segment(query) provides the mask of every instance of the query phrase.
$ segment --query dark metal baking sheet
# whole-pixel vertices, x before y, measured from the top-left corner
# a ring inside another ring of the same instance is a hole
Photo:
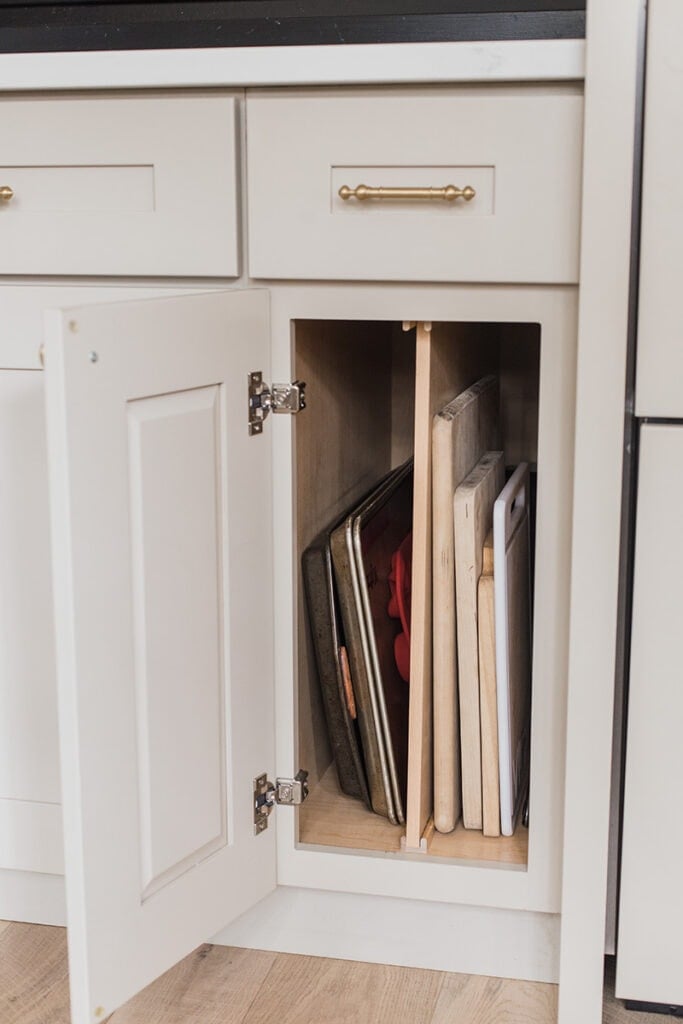
[[[388,608],[391,594],[389,580],[392,567],[392,557],[412,528],[413,478],[411,462],[395,475],[391,485],[372,497],[347,524],[347,543],[352,545],[368,644],[369,669],[376,698],[387,756],[387,765],[397,819],[404,822],[407,782],[409,687],[399,674],[394,655],[394,641],[401,628],[397,620],[389,617]]]
[[[401,809],[396,807],[382,719],[371,667],[369,643],[352,543],[352,525],[354,519],[368,503],[392,486],[400,469],[382,481],[362,503],[351,510],[339,527],[332,532],[330,542],[337,590],[357,706],[358,721],[372,807],[375,812],[396,824],[402,821]]]
[[[345,641],[341,625],[330,548],[330,528],[317,536],[303,554],[302,564],[308,619],[330,742],[342,793],[362,799],[371,808],[357,721],[351,715],[346,698],[340,650]]]

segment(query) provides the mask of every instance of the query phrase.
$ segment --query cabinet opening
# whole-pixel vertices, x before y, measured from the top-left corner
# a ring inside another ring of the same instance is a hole
[[[307,384],[307,408],[294,422],[297,594],[296,695],[298,703],[298,764],[309,771],[310,796],[298,812],[298,843],[324,848],[424,854],[462,861],[527,866],[529,830],[524,823],[529,770],[531,668],[541,336],[540,324],[357,322],[298,320],[293,323],[294,374]],[[498,680],[507,679],[508,718],[502,718]]]

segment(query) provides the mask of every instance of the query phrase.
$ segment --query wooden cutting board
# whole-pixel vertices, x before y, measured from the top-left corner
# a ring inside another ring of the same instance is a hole
[[[497,377],[487,375],[452,400],[434,416],[432,431],[432,500],[433,680],[434,786],[434,824],[438,831],[449,832],[454,829],[461,812],[460,740],[456,633],[455,574],[453,504],[455,491],[485,452],[496,447],[499,433],[498,418],[499,393]]]
[[[491,529],[484,544],[482,572],[478,586],[478,625],[481,734],[483,830],[485,836],[500,837],[500,803],[496,663],[495,634],[494,554],[493,545],[493,533]]]
[[[457,628],[458,686],[459,692],[462,789],[462,817],[465,828],[483,829],[482,782],[477,595],[478,584],[482,569],[484,541],[492,526],[494,504],[504,485],[504,456],[502,452],[487,452],[456,490],[453,505]]]
[[[497,688],[501,831],[506,836],[513,835],[516,813],[528,766],[531,686],[529,472],[528,464],[522,463],[511,477],[494,505],[494,556]]]

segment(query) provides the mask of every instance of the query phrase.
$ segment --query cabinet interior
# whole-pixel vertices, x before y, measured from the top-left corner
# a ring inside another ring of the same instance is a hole
[[[330,745],[308,619],[301,568],[301,556],[316,535],[340,516],[391,470],[413,455],[416,432],[415,410],[425,406],[417,392],[426,385],[416,371],[417,326],[393,322],[294,320],[292,327],[295,377],[306,382],[306,411],[294,419],[294,440],[297,600],[296,684],[298,765],[309,771],[310,795],[298,813],[298,843],[338,849],[399,853],[406,828],[370,811],[363,802],[341,792]],[[499,423],[507,473],[521,461],[530,462],[534,478],[537,460],[541,335],[540,324],[442,323],[427,326],[439,357],[438,373],[452,379],[452,396],[488,373],[499,379]],[[422,832],[428,856],[527,866],[529,830],[518,820],[512,837],[485,837],[481,831],[464,829],[461,820],[450,834],[437,833],[430,818]],[[533,520],[532,516],[531,580],[533,589]],[[420,770],[409,762],[408,772]]]

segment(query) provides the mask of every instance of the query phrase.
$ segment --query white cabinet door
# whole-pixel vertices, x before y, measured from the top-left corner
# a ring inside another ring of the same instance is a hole
[[[647,73],[646,77],[641,250],[636,385],[636,416],[683,417],[683,390],[680,385],[683,369],[683,348],[679,299],[681,266],[683,259],[683,208],[679,186],[683,175],[683,66],[680,59],[680,41],[683,30],[683,6],[679,0],[649,0],[647,23]]]
[[[102,1021],[123,1002],[275,886],[274,828],[254,836],[252,786],[255,775],[272,770],[274,753],[271,565],[270,435],[247,436],[247,372],[268,369],[268,293],[250,291],[84,307],[47,313],[45,357],[64,817],[72,1013],[73,1024]]]
[[[680,940],[683,912],[681,787],[683,778],[683,746],[680,739],[683,720],[683,591],[683,538],[681,534],[683,499],[683,425],[645,425],[641,430],[636,531],[633,614],[621,874],[619,937],[617,949],[617,996],[637,1001],[683,1005],[683,947]]]
[[[0,369],[0,855],[0,874],[5,871],[59,875],[63,870],[61,811],[51,577],[43,376],[38,369]],[[14,881],[12,897],[8,877],[6,886],[0,885],[0,916],[16,913],[19,890],[28,880]]]

